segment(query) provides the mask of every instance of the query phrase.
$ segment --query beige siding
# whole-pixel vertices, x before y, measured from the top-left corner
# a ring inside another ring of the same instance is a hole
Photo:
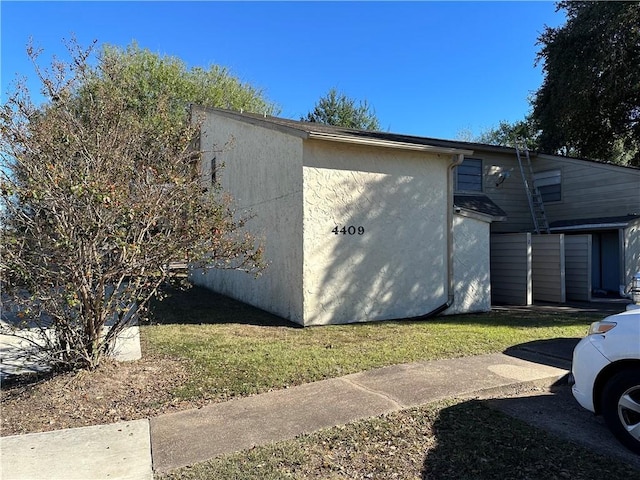
[[[560,303],[566,303],[565,280],[565,260],[564,237],[563,233],[553,235],[532,235],[532,275],[533,299],[537,301]]]
[[[534,171],[561,169],[562,200],[558,202],[545,202],[545,209],[550,222],[566,220],[615,216],[620,216],[640,212],[640,170],[580,160],[539,155],[533,161]]]
[[[520,234],[495,234],[491,236],[491,287],[492,303],[501,304],[530,305],[532,301],[532,283],[531,266],[532,262],[531,233],[522,233]]]
[[[565,275],[566,297],[568,301],[591,301],[591,293],[592,289],[591,282],[592,262],[591,247],[591,235],[565,235],[565,261],[566,271]]]

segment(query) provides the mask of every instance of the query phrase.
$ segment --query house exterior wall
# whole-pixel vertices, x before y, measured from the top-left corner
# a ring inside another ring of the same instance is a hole
[[[507,213],[507,220],[503,222],[496,222],[491,225],[491,233],[508,233],[527,232],[533,230],[533,225],[527,199],[526,192],[515,154],[515,150],[511,151],[484,150],[478,149],[469,157],[482,160],[482,193],[486,194],[501,208]],[[498,173],[506,171],[509,176],[504,182],[499,183]]]
[[[191,275],[192,282],[302,324],[303,313],[302,294],[300,287],[302,283],[303,232],[302,215],[303,196],[302,191],[302,139],[280,131],[224,117],[208,111],[201,129],[201,148],[204,152],[205,171],[209,161],[214,157],[216,165],[225,165],[216,172],[217,179],[225,192],[231,194],[238,212],[247,212],[254,215],[245,228],[263,242],[264,257],[268,265],[263,274],[257,278],[244,272],[225,270],[194,271]]]
[[[593,218],[625,215],[640,212],[640,170],[584,160],[542,154],[532,155],[532,165],[534,173],[560,169],[561,173],[562,199],[557,202],[545,202],[545,209],[549,222],[586,218]],[[491,231],[495,233],[512,233],[532,231],[533,226],[524,184],[515,151],[476,148],[471,158],[482,160],[483,170],[482,191],[507,213],[507,221],[492,224]],[[498,172],[509,172],[509,178],[497,186]]]
[[[304,223],[304,276],[303,281],[305,325],[357,322],[411,317],[426,314],[447,302],[447,177],[452,156],[313,140],[304,143]],[[339,229],[352,227],[353,234],[333,233],[335,226]],[[361,235],[356,231],[360,226],[365,232]]]
[[[591,235],[587,234],[582,235],[565,235],[564,239],[565,245],[565,273],[566,299],[570,301],[591,301],[592,281],[591,283],[592,263],[592,257],[591,250],[592,248]]]
[[[624,257],[625,261],[624,266],[624,278],[625,288],[629,285],[634,275],[640,271],[640,219],[630,223],[623,233],[624,239]]]
[[[532,305],[532,233],[516,233],[509,234],[491,235],[491,286],[492,304]]]
[[[544,203],[548,223],[581,219],[617,217],[640,212],[640,170],[585,160],[541,154],[532,154],[532,165],[534,173],[559,170],[561,178],[561,200]],[[491,233],[503,233],[526,232],[534,230],[520,168],[514,150],[503,150],[490,147],[474,146],[473,158],[483,160],[482,191],[507,213],[507,220],[491,224]],[[607,272],[620,276],[620,283],[628,283],[635,272],[640,266],[640,231],[631,225],[620,233],[619,262],[621,267],[606,262]],[[583,291],[579,294],[574,290],[584,288],[584,282],[593,277],[592,287],[603,289],[596,282],[596,273],[590,274],[574,285],[572,295],[585,296]],[[497,186],[499,172],[508,172],[509,177]],[[579,270],[584,270],[590,265],[597,269],[597,263],[590,258]],[[492,271],[493,280],[498,282],[498,273]],[[617,281],[609,281],[607,288],[617,285]],[[578,268],[574,256],[572,270]],[[601,230],[594,230],[594,234],[602,235]],[[537,283],[534,279],[534,288],[538,293]],[[595,249],[597,237],[592,244]]]
[[[562,199],[556,202],[545,202],[545,210],[550,222],[581,219],[622,216],[640,212],[640,170],[595,162],[544,155],[538,155],[535,160],[534,168],[537,172],[557,169],[561,171]],[[610,281],[607,289],[614,291],[617,284],[627,284],[636,269],[640,267],[640,233],[635,220],[625,230],[620,230],[618,256],[619,265],[612,274],[620,279]],[[594,230],[595,235],[603,232]]]
[[[456,214],[454,218],[454,262],[453,266],[454,288],[454,301],[452,306],[444,312],[445,315],[478,312],[487,312],[491,310],[490,259],[490,222],[462,215]]]
[[[576,219],[621,216],[640,212],[640,170],[612,165],[575,159],[555,157],[541,154],[533,158],[533,166],[534,172],[539,172],[560,169],[561,177],[562,199],[557,202],[545,202],[545,210],[550,222]]]
[[[532,276],[533,298],[534,300],[558,303],[566,303],[565,276],[565,253],[564,234],[551,234],[549,235],[534,235],[531,237],[532,245]]]
[[[463,150],[448,149],[443,152],[426,151],[423,147],[409,148],[404,144],[399,148],[384,140],[378,143],[329,137],[288,124],[220,110],[195,108],[194,113],[204,115],[201,131],[201,149],[204,153],[201,172],[204,185],[211,181],[213,171],[223,191],[230,194],[238,212],[253,215],[245,228],[262,241],[267,268],[258,279],[237,270],[192,270],[190,277],[193,282],[303,325],[318,325],[409,318],[425,315],[444,307],[453,295],[454,302],[447,314],[490,310],[489,259],[489,218],[457,218],[452,211],[452,162]],[[454,290],[449,290],[450,273],[453,277]],[[453,235],[448,225],[453,216]]]

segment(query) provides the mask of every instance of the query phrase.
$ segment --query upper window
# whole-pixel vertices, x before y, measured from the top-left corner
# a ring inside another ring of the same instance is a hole
[[[482,159],[465,158],[462,164],[456,167],[457,171],[456,178],[456,191],[467,191],[482,192]]]
[[[541,195],[543,202],[555,202],[561,200],[561,171],[559,170],[552,170],[534,173],[534,183]]]

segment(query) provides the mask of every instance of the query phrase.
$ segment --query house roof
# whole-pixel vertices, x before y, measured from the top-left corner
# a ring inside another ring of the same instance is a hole
[[[473,151],[460,144],[449,142],[440,142],[430,138],[376,131],[360,130],[334,126],[313,122],[298,121],[276,117],[245,113],[221,109],[197,107],[209,112],[213,112],[226,117],[258,125],[282,127],[287,132],[306,138],[347,143],[423,151],[435,153],[457,155],[472,155]]]
[[[556,232],[576,231],[599,230],[624,228],[632,222],[636,220],[640,220],[640,213],[638,214],[630,214],[619,216],[602,217],[583,219],[577,219],[552,222],[549,226],[551,231]]]
[[[503,221],[507,219],[507,214],[487,196],[483,194],[462,194],[456,193],[454,196],[454,207],[457,209],[462,209],[471,212],[487,216],[492,217],[491,221]]]
[[[515,155],[515,149],[511,147],[455,140],[448,140],[378,131],[360,130],[334,126],[313,122],[300,121],[265,115],[215,108],[196,106],[205,111],[215,112],[221,115],[250,123],[282,127],[291,133],[297,134],[305,138],[312,138],[345,142],[427,151],[436,153],[473,155],[476,151],[501,153]],[[566,160],[580,161],[636,170],[640,168],[632,166],[625,166],[606,161],[562,156],[553,154],[547,154],[531,151],[532,161],[538,155],[559,161]]]

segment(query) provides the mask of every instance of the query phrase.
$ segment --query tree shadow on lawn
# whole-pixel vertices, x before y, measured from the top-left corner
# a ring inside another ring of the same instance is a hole
[[[301,328],[300,325],[260,309],[202,287],[194,286],[187,288],[177,286],[167,285],[162,288],[162,299],[155,299],[150,303],[148,323],[157,324],[219,324],[232,323],[265,326]]]

